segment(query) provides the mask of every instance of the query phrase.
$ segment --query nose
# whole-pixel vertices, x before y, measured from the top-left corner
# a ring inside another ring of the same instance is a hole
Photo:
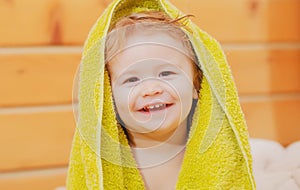
[[[142,89],[141,93],[143,97],[150,96],[152,96],[160,94],[163,92],[163,89],[161,85],[160,85],[158,81],[150,80],[146,81],[145,81],[139,85],[142,85],[143,89],[142,87],[141,91]]]

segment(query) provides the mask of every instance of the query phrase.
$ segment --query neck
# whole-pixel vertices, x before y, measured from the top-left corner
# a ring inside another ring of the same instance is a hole
[[[174,130],[170,131],[166,133],[156,132],[156,131],[149,133],[137,133],[129,132],[129,136],[130,146],[136,148],[149,148],[163,144],[168,144],[176,146],[184,146],[186,142],[187,138],[187,121],[185,120]]]
[[[132,143],[131,146],[132,151],[137,162],[139,168],[143,168],[152,167],[166,162],[172,159],[185,149],[185,145],[187,140],[187,122],[183,121],[181,125],[179,125],[175,131],[173,131],[166,135],[149,134],[149,133],[146,134],[130,133],[130,139]]]

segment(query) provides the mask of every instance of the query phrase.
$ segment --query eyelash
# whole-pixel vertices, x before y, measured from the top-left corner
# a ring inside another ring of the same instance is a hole
[[[174,72],[170,71],[164,71],[160,73],[159,76],[160,77],[164,77],[175,74]]]
[[[126,84],[124,83],[133,83],[138,81],[139,79],[136,77],[131,77],[127,79],[122,83]]]

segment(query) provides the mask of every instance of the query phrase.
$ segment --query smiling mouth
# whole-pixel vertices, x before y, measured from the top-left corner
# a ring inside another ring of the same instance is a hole
[[[158,103],[159,104],[148,105],[139,110],[139,111],[148,113],[149,112],[157,111],[162,110],[169,107],[173,105],[174,104],[170,104]]]

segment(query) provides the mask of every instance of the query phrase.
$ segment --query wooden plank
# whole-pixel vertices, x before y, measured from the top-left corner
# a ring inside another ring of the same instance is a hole
[[[0,0],[0,26],[6,26],[1,28],[0,35],[0,46],[32,45],[47,45],[76,44],[82,45],[83,41],[86,37],[90,28],[107,5],[107,1],[105,0],[100,1],[96,0],[91,0],[87,1],[81,0],[75,0],[71,2],[67,0],[57,1],[59,0],[45,0],[41,1],[37,0],[22,1],[8,0]]]
[[[22,190],[26,189],[31,190],[53,190],[58,187],[63,186],[65,186],[65,184],[67,169],[65,168],[54,168],[52,169],[43,170],[31,171],[27,171],[12,173],[4,174],[0,174],[0,189],[7,190]]]
[[[74,118],[71,111],[45,111],[33,112],[29,110],[22,113],[9,113],[0,115],[1,126],[0,143],[1,154],[0,161],[0,172],[8,171],[21,170],[32,168],[49,167],[67,165],[70,151],[73,134],[75,127]],[[300,115],[300,94],[296,98],[292,98],[288,96],[278,99],[273,99],[269,97],[262,99],[250,98],[250,100],[242,96],[242,106],[245,113],[251,136],[276,140],[285,145],[300,139],[299,119]]]
[[[82,0],[68,1],[70,0],[61,0],[59,5],[61,8],[61,12],[57,15],[61,15],[61,19],[57,19],[57,25],[61,27],[63,32],[61,32],[61,41],[58,41],[58,44],[75,44],[82,45],[84,41],[87,37],[88,33],[95,22],[112,0]]]
[[[300,0],[267,0],[263,1],[253,0],[233,0],[229,1],[217,0],[206,1],[174,0],[170,0],[176,5],[185,12],[196,16],[193,20],[202,28],[222,42],[300,42],[300,24],[299,20],[300,14]],[[73,44],[82,44],[93,24],[104,9],[111,0],[91,0],[87,1],[81,0],[75,0],[71,2],[67,0],[45,0],[41,1],[35,0],[22,1],[6,0],[0,0],[0,26],[6,26],[1,28],[0,35],[0,46],[33,45],[45,45],[54,44],[58,45]]]
[[[73,83],[80,61],[81,56],[80,53],[62,53],[66,50],[61,49],[61,53],[40,53],[36,52],[21,54],[0,54],[0,81],[10,81],[8,82],[2,82],[1,86],[0,101],[0,107],[25,106],[37,105],[68,104],[72,103],[72,93]],[[240,95],[255,94],[288,93],[300,92],[300,49],[249,49],[225,49],[230,64],[232,69]]]
[[[69,155],[71,147],[71,143],[73,136],[73,132],[75,128],[75,123],[71,108],[69,111],[38,111],[36,112],[29,110],[24,113],[14,113],[0,114],[1,127],[0,140],[0,147],[1,151],[0,162],[0,172],[18,170],[20,170],[44,167],[65,166],[68,164]]]
[[[39,54],[22,54],[16,55],[12,54],[4,55],[0,55],[0,81],[4,81],[1,84],[0,103],[0,107],[17,106],[48,104],[64,104],[72,102],[72,92],[73,82],[80,60],[81,55],[78,53],[57,53],[49,54],[43,53]]]
[[[252,101],[243,100],[241,101],[243,110],[247,121],[249,132],[251,137],[259,138],[263,138],[277,141],[286,146],[293,142],[300,140],[300,119],[300,95],[296,98],[292,98],[274,99],[268,98],[261,100],[250,100]]]
[[[238,49],[232,50],[228,49],[226,52],[229,63],[231,66],[232,70],[238,90],[241,95],[250,94],[261,94],[284,93],[291,93],[300,92],[300,49]]]
[[[262,1],[256,0],[233,0],[229,1],[217,0],[204,1],[176,0],[171,1],[185,12],[196,16],[192,20],[199,26],[217,39],[222,42],[283,42],[289,42],[300,41],[300,24],[299,20],[300,16],[300,0],[266,0]]]
[[[299,23],[300,15],[300,1],[298,0],[292,0],[288,2],[285,0],[273,0],[268,3],[272,3],[272,5],[269,4],[268,13],[268,39],[271,41],[285,41],[296,42],[294,41],[300,42],[300,21]]]

